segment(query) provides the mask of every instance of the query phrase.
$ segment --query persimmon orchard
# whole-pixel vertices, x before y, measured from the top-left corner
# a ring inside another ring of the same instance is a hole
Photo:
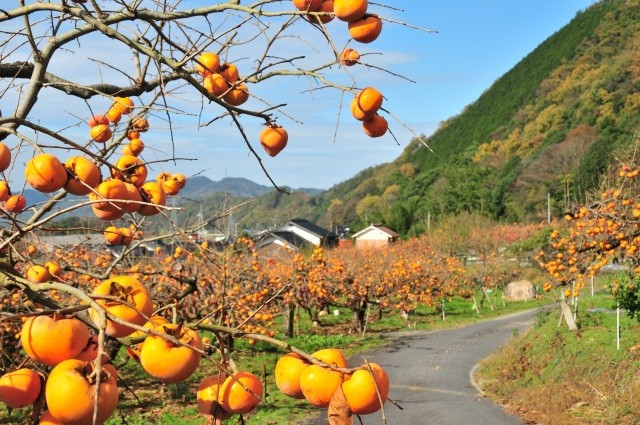
[[[118,409],[118,370],[110,363],[122,349],[152,378],[168,383],[184,382],[199,368],[207,374],[193,400],[212,424],[253,411],[260,403],[264,385],[258,377],[245,370],[233,370],[233,339],[261,340],[298,356],[306,366],[298,383],[312,404],[337,407],[342,421],[381,410],[390,387],[386,373],[378,364],[348,365],[336,347],[310,355],[277,339],[276,317],[299,307],[313,313],[329,305],[347,304],[360,318],[367,303],[376,302],[386,308],[408,308],[429,301],[437,285],[441,294],[451,295],[458,292],[460,265],[453,260],[426,264],[349,256],[343,258],[317,250],[309,258],[297,254],[288,261],[260,257],[250,239],[240,239],[223,252],[187,237],[223,216],[214,214],[195,225],[180,225],[172,218],[181,211],[167,202],[189,183],[180,167],[195,158],[181,158],[177,129],[185,127],[204,132],[223,121],[235,129],[236,138],[274,184],[262,155],[275,156],[293,142],[286,129],[298,124],[295,108],[261,94],[261,87],[275,79],[305,78],[313,91],[329,91],[346,104],[370,138],[388,134],[390,112],[383,107],[384,87],[359,87],[358,69],[388,25],[409,26],[385,16],[398,9],[364,0],[266,0],[249,4],[235,0],[226,2],[79,0],[19,1],[0,10],[0,92],[3,99],[0,121],[0,198],[3,225],[0,236],[1,359],[0,400],[13,409],[34,405],[32,417],[45,423],[102,424]],[[106,245],[122,248],[115,255],[81,246],[50,249],[40,238],[60,230],[54,223],[70,216],[90,217],[81,228],[63,229],[67,233],[102,233]],[[159,249],[144,258],[136,255],[145,243],[170,239],[172,252]],[[46,200],[29,204],[24,189],[38,190]],[[265,125],[263,131],[248,132],[255,122]],[[202,338],[202,331],[212,332],[215,338]],[[321,402],[309,394],[322,394]]]

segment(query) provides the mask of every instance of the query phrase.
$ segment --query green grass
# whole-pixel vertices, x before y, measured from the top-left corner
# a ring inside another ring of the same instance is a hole
[[[309,353],[328,347],[340,347],[348,357],[381,346],[388,341],[382,333],[403,330],[430,330],[456,326],[541,305],[550,301],[548,297],[530,302],[502,304],[500,292],[492,293],[493,312],[486,301],[478,316],[471,299],[450,299],[445,302],[446,320],[442,320],[440,308],[420,306],[408,321],[398,315],[385,312],[381,315],[377,307],[371,308],[365,334],[355,333],[352,323],[352,314],[348,309],[338,308],[341,314],[321,316],[318,325],[314,327],[307,314],[300,314],[296,326],[298,334],[287,342]],[[165,384],[149,377],[137,363],[129,359],[123,349],[114,361],[119,373],[120,400],[117,411],[106,424],[111,425],[141,425],[145,424],[172,425],[202,424],[204,420],[197,410],[195,399],[197,386],[201,379],[209,374],[217,373],[217,366],[207,359],[203,360],[196,373],[186,382],[177,384]],[[311,416],[318,414],[318,410],[304,401],[289,398],[278,392],[273,379],[273,370],[278,359],[284,352],[259,340],[254,346],[240,338],[235,344],[233,359],[239,368],[248,370],[264,378],[266,384],[263,402],[255,412],[246,416],[246,423],[252,425],[265,425],[302,423]],[[10,416],[0,406],[0,423],[28,423],[24,417],[30,413],[30,408],[12,412]],[[219,361],[214,354],[213,360]]]
[[[633,424],[640,416],[640,383],[637,378],[637,372],[640,365],[640,324],[622,313],[620,349],[616,345],[616,312],[612,296],[604,291],[592,297],[587,294],[580,299],[578,306],[578,332],[573,332],[560,320],[559,309],[553,309],[549,313],[539,315],[535,325],[527,334],[517,338],[483,362],[478,373],[478,380],[488,395],[530,421],[537,423],[588,424]]]

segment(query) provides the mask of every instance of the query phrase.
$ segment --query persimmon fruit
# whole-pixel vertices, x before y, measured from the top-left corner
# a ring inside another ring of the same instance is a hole
[[[375,114],[375,112],[371,112],[367,113],[362,110],[358,105],[358,102],[357,97],[354,97],[351,102],[350,106],[350,110],[352,115],[356,120],[360,121],[364,121],[372,118]]]
[[[124,216],[125,212],[123,209],[102,209],[95,206],[97,205],[92,205],[92,211],[97,218],[104,221],[113,221],[118,219]]]
[[[156,177],[156,181],[161,185],[166,181],[172,178],[172,174],[166,171],[164,171],[159,173],[158,173]]]
[[[334,348],[326,348],[328,349],[323,349],[313,352],[312,356],[331,366],[339,368],[347,368],[348,364],[346,359],[342,351],[338,349]]]
[[[41,391],[42,385],[41,377],[34,370],[25,368],[6,373],[0,377],[0,401],[12,408],[22,408],[33,404],[37,399]]]
[[[109,119],[104,115],[93,115],[88,121],[88,122],[89,127],[94,127],[100,124],[107,125],[108,127],[109,123]]]
[[[219,401],[221,397],[221,387],[228,376],[223,373],[212,375],[206,377],[199,383],[196,394],[196,398],[199,411],[204,415],[213,414],[223,420],[227,419],[233,415],[233,413],[225,411],[220,405]]]
[[[116,299],[96,299],[96,301],[107,313],[120,319],[141,326],[145,323],[153,311],[153,306],[150,294],[145,286],[134,277],[125,275],[119,275],[106,280],[101,283],[94,289],[93,294],[95,296],[105,295]],[[128,336],[136,330],[124,324],[120,324],[108,319],[106,329],[107,335],[118,338]],[[89,309],[90,316],[96,325],[99,326],[99,317],[97,313],[94,309]]]
[[[219,57],[216,53],[210,52],[206,52],[198,57],[197,70],[200,75],[204,77],[211,74],[216,72],[220,66],[220,61]]]
[[[59,278],[62,276],[63,270],[61,266],[57,263],[53,261],[48,261],[43,266],[49,273],[53,278]]]
[[[96,187],[99,183],[101,178],[100,168],[92,161],[86,157],[78,156],[73,156],[66,160],[64,165],[65,169],[72,175],[67,180],[64,186],[64,189],[71,194],[79,196],[86,195],[91,192],[91,189]]]
[[[323,24],[327,24],[334,19],[333,11],[334,9],[334,5],[333,0],[323,0],[320,5],[318,9],[313,10],[313,12],[323,12],[325,15],[305,15],[305,18],[316,25],[319,21]]]
[[[298,399],[303,399],[305,398],[300,387],[300,376],[303,369],[310,365],[308,361],[299,355],[294,353],[287,353],[278,359],[276,364],[274,373],[276,386],[284,394],[290,397]]]
[[[113,178],[129,182],[138,187],[142,186],[145,182],[148,175],[147,167],[141,159],[132,155],[124,155],[118,159],[115,164],[115,168],[111,168],[111,175]]]
[[[97,186],[94,191],[89,194],[89,199],[93,201],[102,201],[92,204],[94,207],[101,210],[110,211],[116,210],[123,207],[123,201],[129,199],[127,187],[122,180],[109,178],[104,180]]]
[[[0,172],[2,172],[6,170],[9,166],[11,162],[11,152],[7,145],[5,143],[1,142],[0,143]]]
[[[127,201],[122,204],[122,209],[130,213],[134,213],[138,211],[142,205],[140,202],[142,202],[142,197],[139,190],[135,185],[131,183],[126,182],[124,183],[126,190],[126,197]]]
[[[221,407],[226,411],[235,414],[245,414],[250,412],[255,409],[260,402],[263,392],[263,385],[259,378],[255,375],[247,371],[239,371],[234,373],[225,380],[221,386],[220,391],[222,397],[220,401]]]
[[[117,245],[121,244],[123,237],[122,232],[121,234],[116,226],[110,226],[105,229],[103,233],[105,237],[105,241],[106,241],[108,245]]]
[[[30,186],[39,192],[48,193],[54,192],[64,187],[67,181],[67,172],[64,166],[57,157],[51,154],[39,154],[30,159],[25,168],[25,179]]]
[[[141,154],[145,147],[145,146],[144,142],[140,139],[138,138],[134,138],[136,139],[131,139],[128,145],[127,145],[131,151],[133,156],[137,156]]]
[[[343,65],[348,66],[352,66],[358,63],[360,56],[359,52],[351,48],[346,48],[341,52],[340,56],[340,60]]]
[[[145,371],[150,375],[165,382],[173,383],[185,381],[195,372],[201,360],[201,354],[190,348],[202,349],[202,343],[197,332],[181,325],[173,324],[163,324],[152,329],[171,336],[186,345],[178,345],[160,336],[150,334],[144,341],[140,350],[140,363]]]
[[[104,124],[99,124],[90,128],[90,139],[100,143],[104,143],[111,139],[112,135],[112,132],[109,126]]]
[[[366,114],[374,114],[381,108],[383,101],[383,97],[381,93],[376,89],[372,87],[366,87],[357,94],[356,99],[357,106],[361,110]]]
[[[89,331],[87,325],[75,318],[55,314],[51,316],[45,315],[33,316],[27,319],[21,328],[21,342],[24,350],[30,358],[48,366],[53,366],[65,360],[76,357],[85,347],[89,339]]]
[[[40,283],[52,280],[52,276],[49,272],[44,266],[36,265],[32,265],[27,269],[26,274],[26,278],[31,282],[36,283]]]
[[[143,195],[143,200],[153,205],[141,205],[137,212],[141,215],[148,216],[159,214],[161,209],[158,206],[162,207],[166,205],[166,194],[161,185],[153,181],[148,181],[141,186],[140,190]]]
[[[387,373],[380,365],[373,363],[369,363],[368,366],[364,364],[363,368],[356,371],[342,383],[342,390],[353,414],[361,415],[370,414],[380,410],[382,406],[380,402],[381,400],[383,405],[387,399],[389,388],[389,379]]]
[[[229,84],[233,84],[237,82],[239,78],[239,73],[238,69],[236,65],[232,63],[225,63],[219,68],[218,72]]]
[[[377,15],[367,14],[362,18],[352,22],[349,22],[348,27],[349,33],[354,40],[361,43],[370,43],[378,38],[382,30],[382,20]]]
[[[45,386],[45,398],[49,411],[53,417],[66,425],[83,425],[92,424],[94,409],[94,400],[96,389],[95,369],[93,363],[75,359],[69,359],[58,364],[51,370]],[[114,412],[118,402],[118,391],[115,378],[106,367],[102,368],[100,379],[100,386],[98,394],[98,407],[97,424],[104,424]]]
[[[178,194],[180,190],[180,187],[179,182],[173,179],[169,179],[162,183],[161,182],[161,187],[165,192],[167,196],[174,196]]]
[[[355,21],[361,18],[366,14],[368,6],[368,0],[334,0],[334,12],[337,19],[347,22]]]
[[[300,387],[303,394],[307,401],[313,405],[319,407],[327,407],[336,389],[341,385],[343,378],[340,372],[318,365],[312,364],[303,369],[300,375]]]
[[[380,137],[386,133],[388,129],[388,124],[387,120],[383,117],[379,115],[374,115],[373,117],[367,120],[363,121],[363,124],[362,124],[364,132],[370,137],[375,138]]]
[[[249,98],[249,92],[247,87],[245,83],[241,83],[230,89],[223,97],[223,100],[228,104],[234,106],[239,106],[245,103]]]
[[[270,124],[261,131],[259,139],[262,146],[269,156],[274,157],[286,147],[288,140],[288,134],[284,128],[275,124]]]
[[[185,187],[187,179],[185,175],[180,173],[176,173],[172,175],[171,174],[171,178],[176,181],[177,181],[181,189]]]
[[[107,118],[109,122],[114,124],[119,123],[123,115],[120,108],[113,106],[107,111],[105,115]]]
[[[149,123],[147,119],[139,116],[140,117],[136,117],[132,118],[131,122],[131,126],[134,131],[143,132],[144,132],[148,131],[149,127]]]
[[[38,425],[66,425],[54,417],[53,416],[50,411],[46,410],[42,415],[39,420]],[[82,3],[82,1],[81,1],[73,0],[78,3]]]
[[[132,229],[125,227],[120,227],[122,228],[118,228],[118,231],[122,236],[121,244],[125,246],[126,246],[130,245],[133,241],[135,237],[135,235]]]
[[[133,100],[128,97],[116,97],[114,100],[113,108],[117,110],[122,114],[130,114],[134,108],[134,104]]]
[[[214,96],[218,97],[224,94],[230,87],[226,80],[221,74],[217,73],[213,73],[206,76],[203,81],[203,85],[207,92]]]
[[[142,326],[148,329],[154,329],[161,325],[170,323],[167,319],[162,316],[153,316]],[[126,351],[130,358],[134,360],[139,363],[140,361],[140,351],[143,343],[139,343],[126,347]],[[148,335],[144,332],[139,330],[137,330],[129,336],[132,338],[136,338]]]
[[[323,1],[324,0],[292,0],[293,5],[299,10],[302,11],[317,11],[320,7]]]
[[[4,206],[5,210],[11,213],[19,213],[23,211],[26,206],[27,201],[25,196],[21,194],[16,194],[18,195],[13,195],[9,196],[5,202]]]
[[[10,195],[10,190],[8,182],[4,180],[0,180],[0,202],[3,202],[7,200]]]
[[[90,335],[86,345],[79,354],[75,356],[75,359],[86,361],[93,361],[97,358],[98,350],[98,340],[96,335]]]

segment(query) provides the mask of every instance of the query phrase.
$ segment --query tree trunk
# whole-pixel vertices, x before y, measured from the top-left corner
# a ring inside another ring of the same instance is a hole
[[[358,332],[361,333],[364,329],[366,319],[367,301],[363,301],[363,302],[359,304],[358,308],[354,313],[354,319],[356,323]]]
[[[295,311],[295,306],[291,304],[287,304],[284,310],[283,319],[283,331],[285,336],[291,339],[294,335]]]

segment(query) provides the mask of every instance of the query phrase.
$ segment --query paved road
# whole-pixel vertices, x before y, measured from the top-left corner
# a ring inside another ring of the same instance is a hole
[[[471,381],[471,371],[478,362],[489,355],[513,336],[515,332],[522,332],[531,325],[537,309],[482,322],[456,329],[428,332],[405,333],[393,339],[390,345],[364,355],[369,361],[381,364],[389,374],[391,385],[389,397],[403,407],[402,411],[389,402],[385,406],[387,425],[424,424],[453,425],[523,425],[522,421],[517,417],[506,413],[502,408],[480,394]],[[380,412],[362,417],[364,425],[379,425],[383,423]],[[326,410],[324,416],[309,423],[313,425],[327,424]],[[350,364],[355,364],[362,360],[362,356],[350,360]],[[356,417],[354,423],[359,423]]]

